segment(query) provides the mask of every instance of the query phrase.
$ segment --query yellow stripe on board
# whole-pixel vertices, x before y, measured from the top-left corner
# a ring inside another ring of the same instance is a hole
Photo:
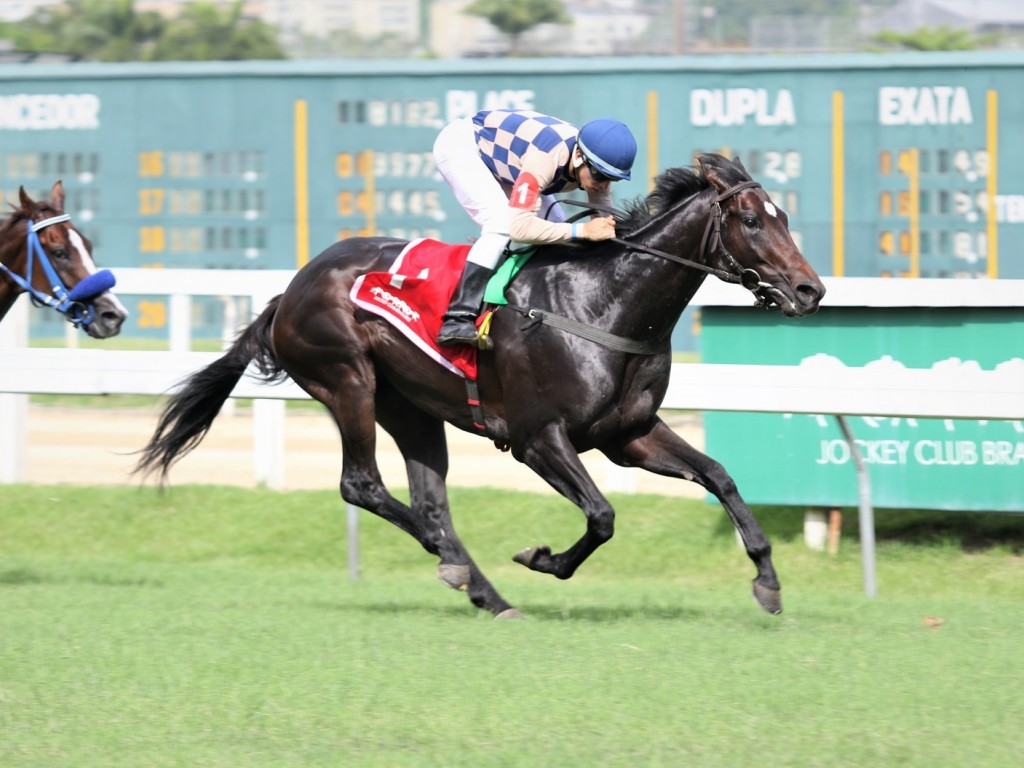
[[[648,161],[648,191],[653,190],[655,177],[659,174],[658,159],[658,93],[650,90],[647,95],[647,139]]]
[[[910,150],[909,187],[909,230],[910,240],[909,269],[908,276],[914,278],[920,278],[920,195],[919,150],[915,148]]]
[[[294,165],[296,256],[297,267],[300,268],[309,262],[309,214],[308,191],[308,116],[307,101],[299,100],[294,103]]]
[[[833,275],[843,277],[845,269],[845,254],[844,250],[845,228],[844,214],[845,208],[844,117],[844,94],[840,91],[835,91],[832,96],[833,128],[833,156],[832,160],[833,174]]]
[[[988,157],[987,200],[987,276],[991,278],[998,278],[998,238],[997,201],[998,179],[997,175],[998,161],[998,92],[990,89],[987,93],[987,109],[986,146]]]
[[[377,234],[376,229],[376,207],[375,170],[375,159],[373,150],[367,150],[365,153],[365,189],[367,198],[366,221],[366,232],[367,236],[374,236]]]

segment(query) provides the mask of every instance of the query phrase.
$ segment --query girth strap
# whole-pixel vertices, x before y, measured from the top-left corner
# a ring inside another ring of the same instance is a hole
[[[474,428],[483,435],[487,435],[487,431],[485,417],[481,403],[478,385],[476,380],[468,377],[465,380],[467,395],[467,400],[470,410]]]

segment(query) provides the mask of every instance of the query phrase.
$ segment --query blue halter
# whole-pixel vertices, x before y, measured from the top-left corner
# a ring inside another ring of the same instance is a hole
[[[89,275],[68,292],[42,246],[38,232],[48,226],[70,220],[70,215],[65,213],[33,223],[29,218],[27,230],[27,258],[25,276],[18,275],[0,262],[0,268],[27,293],[36,305],[46,305],[61,313],[76,327],[87,327],[95,318],[95,309],[91,301],[114,286],[116,281],[113,273],[105,269]],[[33,262],[36,255],[51,287],[51,293],[47,294],[34,288],[32,284]]]

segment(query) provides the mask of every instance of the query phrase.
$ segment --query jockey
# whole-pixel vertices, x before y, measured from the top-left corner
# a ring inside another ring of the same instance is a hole
[[[638,144],[625,124],[610,118],[595,119],[578,129],[565,121],[532,111],[491,110],[449,123],[439,134],[433,148],[437,169],[452,189],[461,205],[481,229],[481,235],[471,247],[464,271],[447,310],[436,342],[442,346],[479,343],[475,320],[481,308],[485,287],[510,240],[530,244],[561,242],[573,239],[605,240],[615,236],[615,224],[612,216],[600,216],[569,225],[553,194],[582,188],[592,205],[611,207],[610,182],[629,179]]]

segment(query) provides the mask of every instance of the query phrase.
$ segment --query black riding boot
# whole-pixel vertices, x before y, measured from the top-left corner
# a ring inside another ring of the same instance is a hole
[[[438,335],[437,342],[439,346],[451,346],[462,344],[477,346],[478,336],[475,321],[480,311],[486,286],[494,270],[472,262],[467,262],[459,283],[453,294]],[[486,348],[490,349],[493,345],[488,337]]]

